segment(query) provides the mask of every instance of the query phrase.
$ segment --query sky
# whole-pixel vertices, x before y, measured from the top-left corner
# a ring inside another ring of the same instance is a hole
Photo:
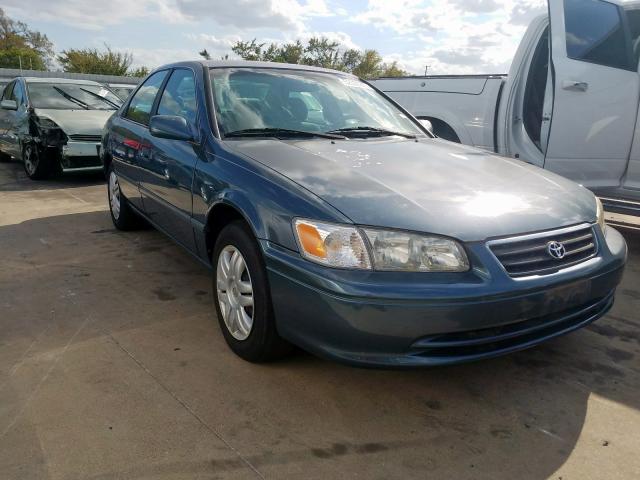
[[[282,42],[321,36],[337,40],[345,47],[378,50],[386,61],[396,61],[411,74],[423,74],[427,65],[429,74],[507,73],[515,51],[531,19],[546,12],[546,0],[248,0],[3,0],[3,7],[10,17],[27,23],[30,27],[48,35],[57,52],[69,48],[103,48],[107,43],[113,50],[132,52],[135,66],[145,65],[151,68],[174,61],[198,58],[198,52],[205,47],[215,59],[231,53],[230,48],[236,41],[256,38],[261,42]]]

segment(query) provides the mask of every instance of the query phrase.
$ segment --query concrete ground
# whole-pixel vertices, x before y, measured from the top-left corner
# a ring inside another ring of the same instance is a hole
[[[26,179],[18,163],[0,163],[0,479],[344,479],[640,479],[640,232],[624,232],[630,245],[630,262],[613,311],[594,325],[534,349],[498,359],[462,366],[416,371],[374,371],[344,367],[301,352],[283,362],[267,365],[251,365],[234,356],[226,347],[213,311],[209,273],[154,229],[122,234],[113,228],[106,206],[106,187],[99,177],[70,177],[38,183]]]

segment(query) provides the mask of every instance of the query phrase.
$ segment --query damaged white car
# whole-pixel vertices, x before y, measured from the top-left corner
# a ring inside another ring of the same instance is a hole
[[[102,167],[99,152],[102,129],[106,121],[121,104],[121,99],[105,86],[93,81],[50,78],[18,77],[8,84],[2,95],[0,103],[0,152],[6,156],[22,159],[27,176],[33,179],[44,179],[58,173],[70,171],[101,171]]]

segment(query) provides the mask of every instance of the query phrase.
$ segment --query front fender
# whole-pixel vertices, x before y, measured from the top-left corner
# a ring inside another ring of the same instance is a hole
[[[207,250],[199,247],[206,244],[207,231],[216,220],[212,214],[221,204],[231,207],[238,212],[251,228],[258,240],[265,240],[293,251],[298,249],[293,233],[292,220],[295,216],[333,222],[351,223],[350,220],[318,197],[289,179],[270,169],[263,168],[257,164],[234,155],[230,157],[211,156],[208,161],[199,163],[194,176],[192,191],[193,195],[193,225],[199,250],[207,256]]]

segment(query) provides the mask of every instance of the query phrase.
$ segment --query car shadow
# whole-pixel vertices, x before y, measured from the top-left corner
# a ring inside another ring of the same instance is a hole
[[[155,230],[120,232],[114,229],[106,211],[42,218],[0,228],[4,260],[0,266],[0,287],[4,293],[0,355],[7,367],[0,367],[0,398],[10,398],[0,416],[0,432],[19,411],[28,425],[39,425],[22,408],[32,389],[18,390],[10,397],[2,393],[18,381],[7,370],[24,355],[28,358],[58,350],[68,342],[80,348],[103,339],[125,351],[129,367],[153,378],[162,388],[158,395],[170,394],[235,449],[209,460],[172,461],[158,457],[152,467],[118,461],[118,445],[107,451],[91,444],[85,451],[115,456],[108,469],[85,478],[145,478],[152,475],[216,473],[222,475],[246,469],[247,462],[266,476],[304,478],[549,478],[566,465],[576,448],[596,469],[605,449],[632,450],[626,443],[625,412],[640,409],[640,318],[640,233],[625,231],[631,258],[613,310],[593,325],[530,350],[487,361],[451,367],[409,371],[370,370],[347,367],[300,352],[284,360],[266,365],[253,365],[238,359],[226,348],[212,308],[210,272]],[[110,393],[100,406],[86,405],[83,413],[98,419],[116,405],[125,421],[136,421],[123,398],[136,393],[118,386],[130,373],[115,370],[107,380],[87,371],[87,378],[73,378],[69,372],[54,378],[78,392],[98,384]],[[45,442],[35,427],[8,433],[4,441],[15,441],[22,449]],[[65,429],[67,442],[87,441],[73,427],[78,419],[65,415],[57,420]],[[30,461],[43,463],[56,460],[39,453]],[[36,343],[27,354],[12,345]],[[619,427],[608,430],[607,419]],[[81,335],[70,335],[86,324]],[[51,311],[65,312],[52,319]],[[82,404],[80,393],[72,401]]]

